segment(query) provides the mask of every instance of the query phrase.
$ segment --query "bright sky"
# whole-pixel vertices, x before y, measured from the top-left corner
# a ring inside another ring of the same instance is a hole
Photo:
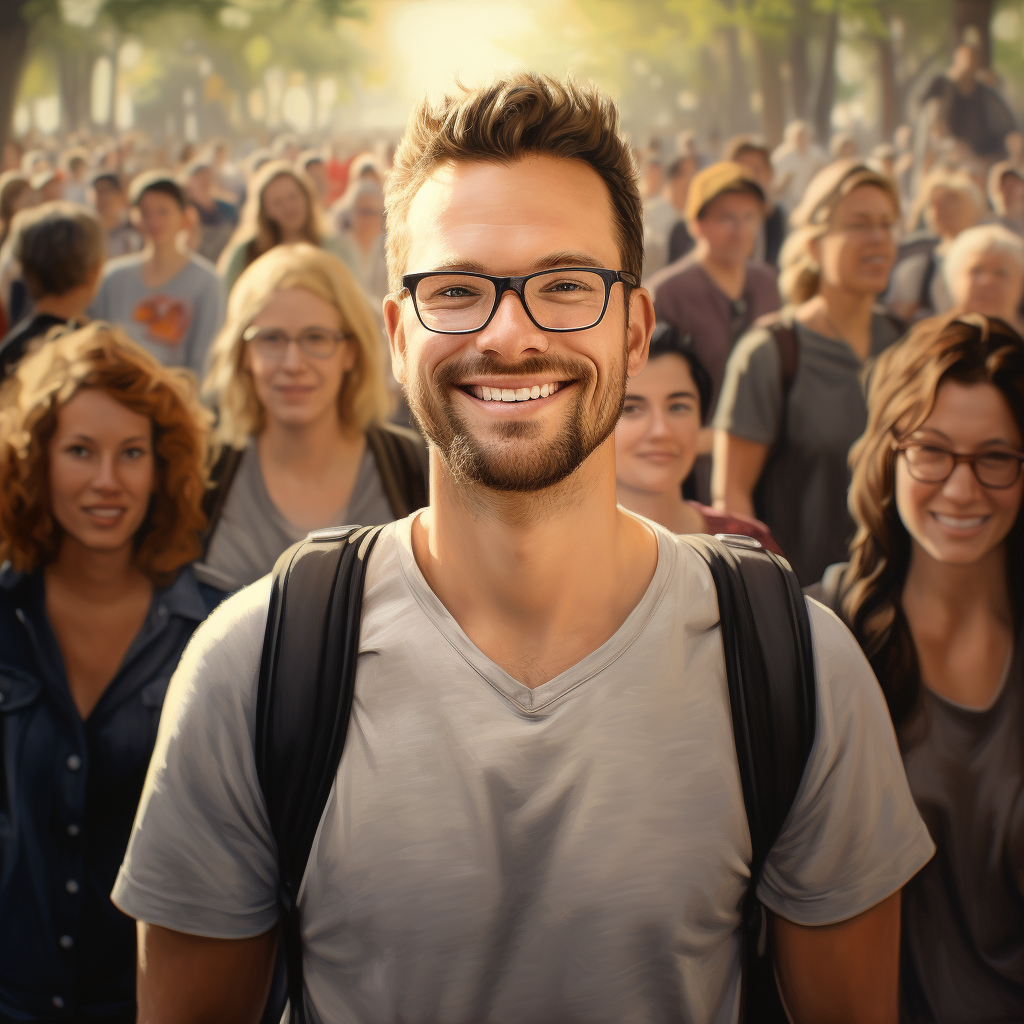
[[[489,2],[485,0],[412,0],[393,5],[388,17],[387,34],[393,48],[392,72],[409,100],[426,92],[433,94],[450,90],[456,73],[468,85],[478,84],[498,72],[522,66],[522,60],[516,57],[517,44],[535,27],[535,3]]]

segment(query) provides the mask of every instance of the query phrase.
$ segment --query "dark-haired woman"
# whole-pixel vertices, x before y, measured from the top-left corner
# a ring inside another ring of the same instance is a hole
[[[675,327],[663,321],[655,327],[645,368],[629,380],[623,411],[615,431],[617,497],[620,505],[652,520],[677,533],[731,533],[751,536],[771,550],[782,553],[766,527],[748,516],[724,514],[683,496],[683,485],[692,472],[697,455],[712,391],[712,379],[689,345],[683,344]]]
[[[0,761],[0,1020],[98,1020],[128,1024],[135,1020],[135,928],[108,900],[129,835],[155,739],[166,688],[188,639],[223,594],[196,581],[187,565],[200,552],[207,416],[183,371],[167,370],[120,332],[98,323],[56,340],[24,358],[0,397]]]
[[[849,564],[831,567],[818,591],[846,620],[868,655],[887,699],[913,794],[938,850],[934,859],[905,887],[903,902],[903,1000],[905,1021],[986,1024],[1024,1020],[1024,560],[1024,475],[1024,341],[1003,323],[967,313],[962,318],[925,321],[879,360],[869,395],[869,424],[852,453],[851,507],[858,525]]]

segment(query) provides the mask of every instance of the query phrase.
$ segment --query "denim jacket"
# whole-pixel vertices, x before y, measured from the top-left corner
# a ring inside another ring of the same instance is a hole
[[[190,569],[183,569],[170,587],[155,590],[147,616],[118,671],[86,720],[82,720],[71,697],[58,644],[46,613],[42,572],[20,574],[0,568],[0,1020],[107,1018],[135,1020],[135,924],[115,908],[108,898],[124,854],[156,736],[161,709],[169,680],[193,631],[225,595],[197,582]]]

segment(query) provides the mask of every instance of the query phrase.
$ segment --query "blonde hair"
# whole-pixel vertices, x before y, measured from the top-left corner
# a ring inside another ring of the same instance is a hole
[[[83,388],[103,391],[123,406],[151,419],[157,484],[146,519],[135,536],[135,563],[158,586],[170,584],[180,568],[200,556],[206,520],[201,503],[205,494],[210,414],[198,401],[194,380],[188,370],[166,367],[130,339],[120,327],[97,321],[84,328],[44,341],[22,358],[0,391],[0,561],[9,559],[16,571],[29,572],[55,558],[63,532],[51,511],[48,446],[57,428],[60,410]]]
[[[937,189],[942,188],[959,192],[968,196],[974,204],[979,216],[985,211],[986,201],[982,191],[966,170],[952,170],[945,168],[940,168],[927,176],[922,183],[915,203],[907,220],[907,229],[912,231],[916,229],[923,214],[928,219],[926,212],[933,192]]]
[[[795,305],[804,303],[818,293],[821,283],[821,267],[811,252],[811,242],[825,236],[830,229],[832,217],[843,200],[857,188],[866,185],[881,189],[891,200],[898,221],[900,214],[900,203],[897,190],[892,180],[858,160],[841,160],[831,164],[817,173],[808,186],[802,200],[792,213],[790,219],[791,231],[780,253],[779,289],[787,302]]]
[[[438,166],[451,162],[483,161],[510,163],[532,154],[584,161],[600,175],[609,191],[623,271],[641,281],[643,257],[643,215],[636,164],[628,141],[619,132],[618,113],[614,103],[594,86],[584,86],[569,78],[564,81],[521,71],[477,89],[462,88],[461,95],[447,96],[434,106],[426,98],[413,110],[385,185],[387,225],[387,260],[390,289],[399,291],[409,241],[406,220],[413,197]]]
[[[304,239],[314,245],[320,246],[328,232],[316,187],[308,175],[286,160],[273,160],[261,165],[249,187],[249,194],[238,225],[229,243],[223,251],[218,264],[219,273],[224,274],[236,249],[244,243],[246,250],[246,266],[250,265],[260,256],[281,243],[280,229],[266,214],[263,199],[264,192],[270,184],[282,177],[291,178],[304,194],[307,202],[307,217],[303,227]]]
[[[1005,253],[1011,256],[1024,273],[1024,239],[1000,224],[986,224],[967,229],[959,234],[950,246],[942,261],[942,272],[951,296],[954,292],[954,287],[964,265],[974,256],[992,251]]]
[[[249,436],[259,433],[265,424],[265,412],[257,397],[250,372],[245,363],[243,333],[274,291],[296,288],[307,290],[337,308],[346,330],[354,335],[357,351],[354,367],[346,374],[337,398],[340,422],[361,428],[386,417],[387,401],[381,336],[372,309],[350,270],[336,256],[308,243],[277,246],[265,253],[241,274],[230,295],[225,324],[212,344],[210,369],[203,385],[203,395],[217,406],[220,417],[214,434],[219,443],[239,448],[245,445]]]

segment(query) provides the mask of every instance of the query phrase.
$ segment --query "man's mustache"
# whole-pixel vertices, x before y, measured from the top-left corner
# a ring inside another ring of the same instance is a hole
[[[590,364],[580,360],[549,356],[530,356],[514,362],[506,361],[487,354],[471,357],[463,357],[446,363],[439,367],[434,376],[435,384],[442,389],[460,386],[462,382],[475,376],[499,377],[506,376],[511,378],[535,375],[553,376],[562,381],[575,381],[591,377],[594,371]]]

